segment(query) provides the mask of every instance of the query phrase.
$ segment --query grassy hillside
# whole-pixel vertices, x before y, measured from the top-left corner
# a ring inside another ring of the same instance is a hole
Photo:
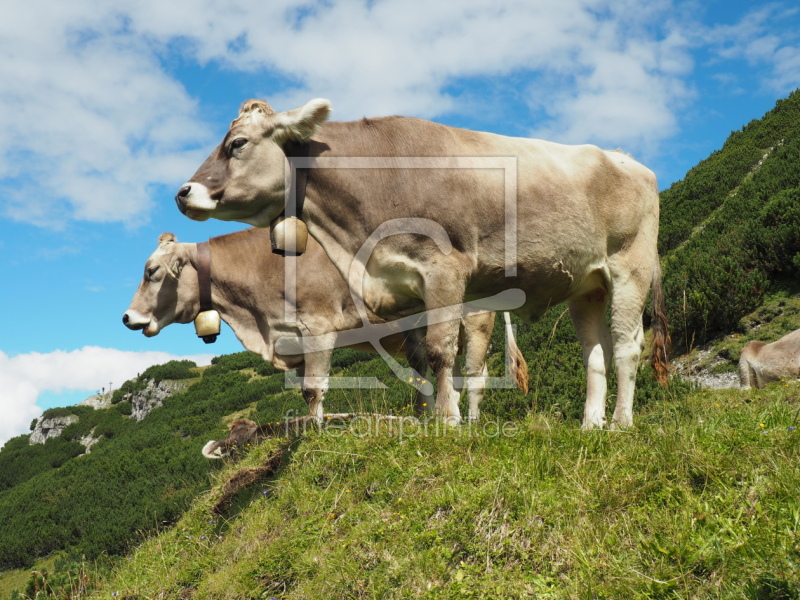
[[[699,392],[644,409],[633,431],[583,433],[570,421],[537,415],[507,424],[504,436],[492,425],[443,431],[376,427],[374,423],[264,443],[214,475],[212,489],[200,496],[175,526],[143,543],[126,563],[117,569],[94,597],[138,599],[345,598],[796,598],[800,597],[800,515],[798,453],[800,449],[800,385],[778,384],[762,392]]]
[[[239,415],[264,423],[307,412],[298,391],[284,389],[284,376],[248,352],[221,357],[201,373],[182,363],[157,367],[122,385],[110,410],[73,407],[58,410],[81,417],[58,439],[34,447],[22,435],[0,449],[0,598],[18,589],[29,597],[85,598],[94,581],[104,582],[97,597],[160,598],[514,598],[530,595],[557,598],[619,598],[625,594],[657,598],[800,598],[797,488],[796,421],[800,412],[800,388],[782,383],[760,393],[694,391],[677,377],[667,391],[654,386],[648,366],[639,369],[635,402],[636,429],[623,433],[579,433],[585,388],[580,348],[564,307],[553,307],[538,324],[519,326],[518,341],[531,371],[531,393],[495,388],[486,395],[481,426],[509,422],[516,435],[496,436],[457,427],[444,436],[398,429],[364,432],[366,425],[264,443],[238,464],[210,462],[199,455],[205,441],[225,437],[227,422]],[[709,368],[731,369],[747,339],[774,340],[800,324],[800,95],[797,91],[764,117],[733,133],[724,146],[663,194],[660,246],[673,340],[682,352],[713,340],[714,351],[704,351]],[[334,374],[382,379],[387,387],[375,390],[330,389],[324,406],[328,412],[366,411],[409,415],[413,392],[373,355],[343,349],[334,354]],[[183,379],[189,385],[137,424],[123,395],[143,389],[148,378]],[[490,375],[504,373],[502,327],[497,326],[489,358]],[[90,432],[103,439],[86,456],[77,440]],[[613,407],[615,382],[612,374],[608,407]]]

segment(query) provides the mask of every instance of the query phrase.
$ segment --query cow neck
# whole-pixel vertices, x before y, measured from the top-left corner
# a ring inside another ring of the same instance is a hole
[[[213,309],[211,297],[211,264],[210,247],[209,242],[202,242],[197,244],[197,271],[199,287],[200,312],[208,311]]]
[[[306,194],[306,189],[308,172],[309,168],[296,168],[295,171],[296,176],[291,179],[289,194],[289,198],[296,198],[293,212],[289,204],[285,207],[283,213],[285,217],[296,217],[302,219],[303,208]],[[291,158],[295,157],[300,158],[307,158],[310,154],[310,140],[302,142],[292,141],[287,142],[283,147],[284,152],[291,165]]]

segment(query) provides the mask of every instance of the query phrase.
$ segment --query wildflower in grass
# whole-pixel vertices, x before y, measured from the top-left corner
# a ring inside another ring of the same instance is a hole
[[[760,423],[759,426],[763,428],[764,426],[765,428],[765,424],[764,423]]]
[[[201,540],[205,540],[206,538],[206,536],[200,536],[199,540],[200,539]]]
[[[794,426],[790,426],[786,429],[788,429],[788,431],[794,431],[795,429],[795,427]]]
[[[264,490],[263,492],[262,490],[262,495],[266,496],[269,493],[268,490]]]

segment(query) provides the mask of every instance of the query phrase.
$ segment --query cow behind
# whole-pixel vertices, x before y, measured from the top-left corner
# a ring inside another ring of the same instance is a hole
[[[739,362],[739,370],[740,384],[743,389],[748,389],[752,387],[763,388],[767,383],[800,377],[800,330],[796,330],[771,343],[754,340],[749,342],[743,347]]]
[[[268,230],[249,229],[210,239],[211,267],[211,293],[214,305],[245,347],[281,370],[297,369],[303,395],[308,403],[310,414],[321,420],[332,355],[338,333],[362,325],[346,284],[315,241],[309,240],[309,251],[298,259],[303,273],[296,286],[296,318],[289,322],[285,316],[284,295],[284,259],[270,252]],[[154,336],[171,323],[190,323],[200,310],[196,244],[179,243],[171,233],[160,235],[157,249],[146,262],[144,276],[122,321],[129,329],[140,330],[148,337]],[[477,419],[487,374],[485,362],[494,323],[494,313],[478,313],[463,319],[462,333],[471,419]],[[405,355],[413,369],[424,376],[428,370],[421,339],[424,331],[416,329],[388,336],[380,342],[392,355]],[[277,341],[291,339],[301,340],[306,336],[326,338],[331,343],[318,351],[301,354],[282,354],[276,349]],[[506,335],[508,350],[512,359],[510,373],[519,387],[527,391],[527,367],[507,324]],[[418,388],[415,409],[421,413],[432,404],[430,397]],[[370,344],[361,344],[358,349],[376,351]]]

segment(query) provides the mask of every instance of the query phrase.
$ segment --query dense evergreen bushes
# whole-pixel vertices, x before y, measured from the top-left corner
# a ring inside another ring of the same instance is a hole
[[[753,121],[740,132],[733,133],[721,150],[689,172],[686,178],[662,193],[662,215],[660,233],[660,251],[664,260],[664,289],[674,340],[679,349],[686,349],[733,330],[740,319],[758,306],[766,294],[794,284],[800,274],[800,112],[800,92],[795,92],[759,121]]]

